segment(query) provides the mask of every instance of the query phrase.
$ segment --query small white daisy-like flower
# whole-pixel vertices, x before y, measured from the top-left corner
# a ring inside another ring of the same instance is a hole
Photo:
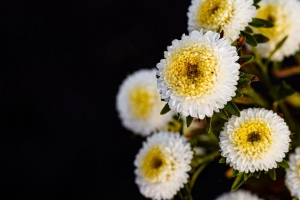
[[[176,112],[179,113],[185,117],[189,115],[202,120],[205,116],[211,117],[214,111],[219,112],[235,94],[240,65],[235,62],[239,59],[235,47],[231,46],[229,42],[225,39],[220,37],[218,33],[209,31],[204,34],[202,29],[200,32],[194,31],[188,35],[183,35],[181,40],[173,40],[172,45],[168,47],[164,54],[165,59],[163,59],[157,64],[158,72],[158,88],[160,92],[161,98],[168,102],[169,107]]]
[[[150,70],[146,69],[141,70],[137,71],[126,78],[121,85],[118,92],[116,100],[116,105],[119,116],[122,122],[123,126],[137,134],[144,136],[148,135],[152,132],[159,130],[167,130],[168,122],[172,120],[172,111],[164,115],[160,115],[161,110],[165,104],[160,98],[159,92],[157,88],[156,71],[155,69]]]
[[[253,194],[248,191],[241,189],[240,190],[233,192],[231,192],[225,193],[220,196],[215,199],[217,200],[261,200],[257,195]]]
[[[188,10],[188,31],[198,30],[202,28],[206,31],[210,30],[213,31],[217,31],[220,27],[224,32],[224,37],[232,43],[234,41],[239,37],[240,31],[245,30],[245,27],[247,27],[249,22],[251,22],[253,17],[256,15],[256,9],[253,5],[253,0],[192,0],[191,5]]]
[[[285,182],[287,187],[291,193],[291,195],[300,199],[300,147],[298,147],[295,149],[295,153],[293,153],[289,155],[289,162],[290,168],[288,169],[286,169],[286,173]]]
[[[155,199],[171,199],[187,182],[189,176],[187,172],[191,170],[190,164],[193,154],[190,146],[185,137],[181,136],[177,133],[167,132],[158,132],[147,138],[147,141],[143,143],[143,146],[138,153],[134,162],[136,178],[135,182],[138,184],[140,191],[145,197]]]
[[[232,116],[224,125],[223,129],[220,134],[220,141],[221,155],[226,158],[227,163],[236,170],[247,173],[257,171],[268,170],[277,167],[277,162],[281,162],[285,155],[285,153],[289,151],[290,133],[288,127],[282,118],[272,111],[261,108],[250,108],[242,111],[241,110],[240,117]]]
[[[261,33],[270,39],[267,43],[263,43],[258,45],[257,47],[260,54],[263,58],[268,58],[270,54],[275,48],[278,43],[286,36],[288,36],[288,38],[280,49],[278,49],[271,59],[275,61],[282,61],[285,56],[289,56],[294,54],[299,49],[300,41],[300,25],[299,21],[300,17],[300,2],[297,0],[263,0],[258,4],[261,6],[257,11],[257,17],[267,20],[273,23],[275,27],[269,28],[257,28],[253,30],[257,33]]]

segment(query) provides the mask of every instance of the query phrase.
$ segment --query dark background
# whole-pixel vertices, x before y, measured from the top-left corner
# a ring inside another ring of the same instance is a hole
[[[95,0],[83,1],[64,1],[56,2],[48,0],[35,1],[1,1],[1,36],[0,40],[1,56],[1,110],[0,167],[0,194],[8,199],[54,199],[58,198],[77,199],[144,199],[139,193],[137,186],[134,182],[133,163],[134,158],[142,144],[142,138],[136,137],[122,127],[115,108],[115,97],[119,86],[126,75],[142,68],[154,68],[163,56],[163,52],[173,39],[179,39],[183,33],[187,33],[187,11],[190,0],[151,0],[129,1],[116,0],[106,1]],[[199,178],[193,192],[195,199],[212,199],[225,191],[229,191],[232,181],[225,178],[223,174],[227,167],[216,162],[209,166]]]

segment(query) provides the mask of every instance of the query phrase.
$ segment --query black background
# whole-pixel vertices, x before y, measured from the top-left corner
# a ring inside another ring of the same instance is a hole
[[[1,2],[1,37],[0,41],[1,55],[1,114],[0,163],[1,169],[0,184],[1,196],[5,196],[9,199],[54,199],[58,198],[77,199],[144,199],[139,193],[138,188],[134,183],[133,160],[142,144],[142,138],[136,137],[122,127],[115,108],[115,97],[122,80],[129,74],[141,68],[154,68],[163,56],[163,52],[173,39],[179,39],[183,33],[187,33],[187,11],[190,0],[151,0],[129,1],[120,0],[102,1],[98,0],[78,1],[64,1],[56,2],[48,0],[36,1]],[[212,199],[225,191],[229,191],[232,181],[225,178],[223,174],[227,167],[216,162],[210,165],[199,177],[193,192],[195,199]]]

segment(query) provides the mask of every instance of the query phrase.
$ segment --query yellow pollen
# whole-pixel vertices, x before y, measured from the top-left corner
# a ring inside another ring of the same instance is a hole
[[[264,35],[270,39],[272,40],[277,39],[277,41],[282,39],[283,38],[276,38],[279,36],[284,36],[290,25],[288,17],[284,12],[282,6],[274,4],[268,4],[268,5],[260,7],[257,11],[257,18],[259,18],[267,20],[273,23],[275,27],[269,28],[258,28],[258,32]]]
[[[197,13],[198,13],[196,19],[197,26],[200,28],[204,28],[215,31],[222,27],[230,21],[234,8],[232,4],[231,4],[226,0],[205,0],[199,7]]]
[[[141,171],[143,172],[144,178],[150,181],[157,181],[162,174],[163,171],[164,173],[167,164],[168,164],[166,156],[162,151],[159,146],[155,146],[150,149],[149,149],[147,153],[141,161],[140,165],[141,167]]]
[[[167,58],[166,67],[164,68],[164,72],[165,80],[173,90],[174,94],[179,96],[190,97],[201,97],[205,95],[213,88],[218,77],[218,64],[217,59],[212,49],[205,46],[199,48],[199,44],[190,44],[176,50]]]
[[[245,122],[236,130],[234,135],[233,138],[233,142],[244,156],[248,156],[254,159],[257,158],[261,158],[263,154],[267,152],[268,151],[272,141],[271,138],[271,131],[267,123],[263,121],[256,120],[252,120],[252,121]]]
[[[152,109],[158,98],[158,96],[157,91],[153,90],[153,91],[148,90],[150,89],[144,89],[148,87],[144,86],[139,86],[137,87],[136,87],[131,91],[129,95],[129,99],[131,110],[130,110],[133,117],[138,118],[148,118],[151,113]]]

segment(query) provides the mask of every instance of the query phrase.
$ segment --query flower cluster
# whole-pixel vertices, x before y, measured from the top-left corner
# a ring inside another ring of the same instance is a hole
[[[260,178],[262,172],[269,175],[272,180],[283,179],[281,170],[286,169],[285,183],[292,196],[300,198],[300,136],[299,120],[300,116],[300,94],[293,87],[279,78],[300,74],[300,61],[299,57],[300,37],[300,2],[295,0],[193,0],[187,12],[189,35],[183,34],[180,40],[174,39],[155,69],[145,69],[137,71],[127,77],[120,86],[116,101],[117,111],[124,127],[136,134],[143,136],[145,140],[134,161],[136,182],[142,195],[152,199],[170,199],[177,197],[184,199],[192,199],[191,191],[199,175],[210,162],[218,158],[220,163],[228,164],[227,176],[235,179],[230,190],[235,191],[252,176]],[[217,200],[230,199],[259,199],[258,196],[244,190],[239,190],[216,197]],[[297,67],[282,67],[283,62],[287,56],[294,56]],[[292,148],[296,148],[295,153],[290,153],[288,162],[284,159]],[[284,194],[284,188],[277,192],[285,198],[290,194]],[[248,186],[251,192],[251,181]],[[257,80],[257,85],[252,87]]]

